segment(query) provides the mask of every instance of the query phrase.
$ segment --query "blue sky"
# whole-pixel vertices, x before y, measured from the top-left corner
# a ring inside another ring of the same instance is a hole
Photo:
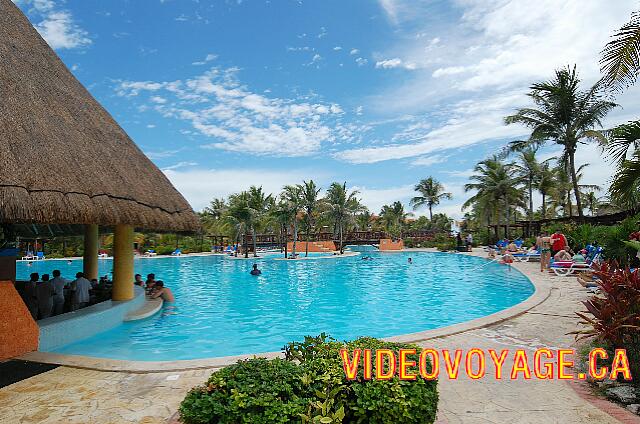
[[[364,203],[377,213],[382,204],[399,200],[407,203],[416,181],[431,175],[442,181],[455,198],[442,204],[439,210],[460,217],[460,206],[467,196],[462,189],[474,164],[505,144],[526,134],[522,128],[503,125],[502,118],[527,102],[524,94],[531,82],[550,78],[555,68],[575,63],[587,84],[598,79],[598,53],[614,29],[625,23],[638,1],[540,1],[512,0],[484,1],[324,0],[320,1],[90,0],[14,0],[72,71],[199,211],[212,199],[256,184],[276,193],[281,186],[312,178],[325,187],[332,181],[344,181],[360,190]],[[592,164],[585,182],[606,185],[612,166],[599,159],[596,147],[587,145],[578,152],[578,162]],[[617,100],[624,106],[611,115],[608,124],[638,117],[638,92],[634,88]],[[556,153],[551,147],[541,153],[547,157]]]

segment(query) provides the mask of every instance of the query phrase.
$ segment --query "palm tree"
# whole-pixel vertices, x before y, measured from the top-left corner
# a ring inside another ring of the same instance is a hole
[[[240,237],[247,229],[251,227],[253,218],[252,211],[249,206],[249,194],[246,190],[242,192],[230,195],[226,217],[227,222],[234,228],[234,238],[237,246]],[[248,258],[248,250],[245,242],[246,240],[246,236],[243,241],[243,245],[246,257]],[[236,257],[238,252],[236,247]]]
[[[640,150],[637,150],[633,159],[624,161],[615,174],[609,190],[614,201],[627,207],[637,209],[640,202]]]
[[[530,223],[533,219],[533,192],[536,180],[540,174],[541,165],[537,160],[536,155],[538,148],[534,146],[529,146],[519,152],[519,164],[513,164],[520,177],[526,182],[528,193],[528,216]]]
[[[429,210],[429,216],[430,220],[433,219],[432,208],[434,205],[438,205],[442,199],[452,200],[452,194],[448,192],[444,192],[444,186],[432,177],[427,178],[422,180],[415,186],[414,190],[418,192],[420,195],[412,198],[410,202],[414,209],[414,210],[422,206],[427,205]]]
[[[474,169],[475,174],[469,178],[474,182],[465,184],[465,191],[475,190],[476,194],[469,199],[465,203],[462,207],[467,207],[475,203],[484,204],[502,204],[506,216],[505,237],[509,239],[509,225],[511,218],[512,208],[520,203],[523,197],[523,191],[517,187],[522,182],[522,178],[517,176],[515,172],[514,164],[510,163],[504,163],[495,156],[478,163]],[[501,215],[499,210],[497,216],[498,222],[498,226],[501,226]]]
[[[553,191],[555,187],[556,183],[555,174],[549,163],[545,161],[541,166],[536,180],[536,188],[540,193],[542,197],[542,203],[541,207],[542,211],[542,218],[545,219],[547,210],[547,198]]]
[[[249,228],[252,233],[253,247],[253,251],[254,257],[257,257],[257,251],[256,228],[260,224],[262,219],[266,214],[273,199],[271,195],[267,195],[262,189],[262,187],[250,186],[248,193],[248,197],[247,201],[250,212],[251,219],[249,223]]]
[[[358,230],[363,231],[365,231],[369,229],[371,225],[372,215],[368,210],[364,210],[364,211],[356,216],[356,223]]]
[[[639,188],[640,186],[640,157],[640,121],[633,121],[618,126],[610,130],[604,132],[604,137],[600,140],[604,149],[617,164],[617,169],[610,190],[611,194],[615,201],[629,207],[633,207],[637,205],[640,194]]]
[[[274,203],[270,209],[269,214],[272,219],[279,227],[281,246],[283,246],[284,256],[286,258],[288,257],[287,238],[288,230],[292,223],[296,218],[296,211],[290,207],[292,205],[281,197],[280,201],[276,204]]]
[[[325,211],[324,212],[331,220],[334,224],[334,228],[337,230],[339,237],[339,249],[341,254],[344,252],[343,247],[343,236],[344,230],[350,219],[353,219],[356,213],[363,211],[364,209],[357,198],[358,190],[347,191],[346,182],[342,184],[335,182],[330,185],[323,202]]]
[[[557,70],[553,80],[533,84],[528,95],[534,104],[534,108],[521,108],[515,114],[505,118],[505,124],[511,124],[518,123],[530,128],[532,132],[528,140],[513,142],[510,146],[517,151],[527,146],[539,146],[551,141],[563,146],[563,156],[568,159],[568,169],[570,173],[579,216],[583,216],[582,207],[578,185],[575,162],[575,153],[579,144],[588,139],[592,139],[598,137],[596,129],[602,126],[601,120],[617,104],[603,99],[599,83],[584,92],[579,89],[580,82],[575,66]]]
[[[632,13],[630,21],[621,27],[614,35],[612,40],[606,44],[601,54],[601,70],[604,75],[603,81],[608,86],[617,90],[621,90],[635,83],[640,67],[640,12],[637,11]]]
[[[381,210],[380,215],[381,218],[385,224],[386,230],[395,235],[400,235],[402,227],[405,223],[407,218],[413,214],[405,212],[404,207],[401,202],[397,201],[390,205],[384,205]]]
[[[296,256],[296,250],[298,234],[298,215],[303,208],[303,197],[302,199],[303,187],[299,184],[295,185],[285,185],[281,194],[281,201],[285,203],[292,216],[293,228],[293,232],[292,255],[294,259]]]
[[[615,203],[628,207],[636,208],[640,199],[640,121],[633,121],[619,126],[608,132],[605,147],[619,164],[610,189],[611,198]],[[601,70],[604,75],[603,80],[608,87],[621,91],[635,83],[640,69],[640,10],[632,14],[629,22],[624,25],[614,34],[613,38],[603,49],[600,62]]]
[[[308,246],[310,234],[314,223],[314,214],[319,202],[318,196],[321,190],[315,184],[313,180],[308,181],[310,182],[303,181],[303,185],[301,187],[302,205],[304,212],[304,221],[306,229],[305,257],[308,257]]]

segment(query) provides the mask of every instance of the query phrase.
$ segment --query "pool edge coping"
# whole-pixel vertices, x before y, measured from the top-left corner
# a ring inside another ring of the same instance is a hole
[[[270,358],[283,357],[283,352],[265,352],[249,354],[196,359],[168,361],[135,361],[101,358],[78,355],[70,355],[48,352],[34,351],[13,359],[54,364],[75,368],[109,372],[144,373],[158,373],[221,368],[235,363],[240,360],[258,357],[263,358]],[[486,327],[503,322],[521,315],[546,301],[549,297],[553,288],[551,282],[540,281],[532,274],[520,268],[520,263],[512,264],[526,277],[534,287],[534,293],[523,301],[504,310],[482,317],[449,326],[418,332],[381,338],[385,341],[407,343],[414,343],[437,339]],[[465,254],[485,258],[476,254],[481,252],[462,252],[454,254]],[[416,251],[434,252],[429,249],[404,249],[408,251]]]

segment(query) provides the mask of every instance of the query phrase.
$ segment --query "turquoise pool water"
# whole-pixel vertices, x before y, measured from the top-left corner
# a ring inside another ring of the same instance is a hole
[[[55,350],[55,352],[118,359],[155,361],[204,358],[279,350],[286,342],[325,331],[338,339],[350,339],[360,336],[385,337],[441,327],[485,316],[515,305],[533,294],[534,288],[526,277],[517,271],[479,258],[453,254],[418,252],[387,253],[367,252],[374,260],[362,260],[361,256],[293,261],[277,260],[271,257],[256,260],[263,272],[258,278],[248,274],[254,261],[235,260],[219,256],[139,259],[135,263],[135,271],[144,275],[153,272],[174,291],[176,302],[156,315],[143,321],[123,324],[113,329]],[[18,276],[26,279],[31,272],[49,273],[58,268],[68,279],[83,267],[81,261],[41,261],[28,266],[18,263]],[[110,260],[100,260],[100,274],[109,273],[112,265]],[[407,264],[410,256],[414,264]]]

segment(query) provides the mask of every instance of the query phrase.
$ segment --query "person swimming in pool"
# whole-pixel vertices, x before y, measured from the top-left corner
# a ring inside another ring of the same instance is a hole
[[[412,264],[413,262],[412,263],[412,259],[410,256],[408,259],[408,264]]]
[[[257,264],[253,264],[253,268],[250,272],[250,274],[256,276],[261,275],[261,270],[258,269],[258,265]]]

